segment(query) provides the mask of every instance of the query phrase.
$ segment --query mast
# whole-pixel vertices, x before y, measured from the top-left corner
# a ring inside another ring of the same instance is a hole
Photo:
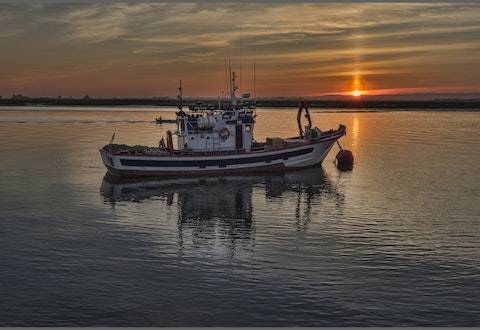
[[[178,106],[179,110],[182,110],[183,106],[183,100],[182,85],[182,81],[180,80],[179,86],[178,90],[179,90],[178,98],[179,100],[179,104]]]
[[[253,91],[254,105],[256,105],[256,86],[255,84],[256,80],[255,71],[255,62],[253,65]]]
[[[232,99],[233,89],[233,87],[231,83],[232,79],[232,73],[231,68],[230,55],[228,60],[229,64],[229,77],[230,87],[229,85],[230,89],[229,90],[231,99]]]
[[[253,91],[254,107],[256,108],[256,73],[255,68],[256,70],[256,49],[254,46],[254,55],[253,72]]]
[[[241,96],[243,91],[242,85],[243,79],[242,65],[243,63],[243,46],[241,42],[240,47],[240,79],[239,90]]]
[[[242,93],[242,89],[243,91],[242,86],[242,50],[241,48],[240,55],[240,81],[239,90],[241,96]]]
[[[229,82],[227,66],[227,60],[225,56],[225,92],[224,94],[226,99],[227,91],[231,90],[230,89],[229,86]]]
[[[236,72],[233,72],[232,77],[232,87],[233,85],[232,92],[232,98],[235,98],[235,93],[238,88],[236,84]]]

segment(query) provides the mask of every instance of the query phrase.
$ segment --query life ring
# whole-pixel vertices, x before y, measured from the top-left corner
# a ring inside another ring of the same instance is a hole
[[[219,136],[222,141],[224,141],[228,139],[230,135],[230,133],[228,129],[226,128],[224,128],[219,131]]]

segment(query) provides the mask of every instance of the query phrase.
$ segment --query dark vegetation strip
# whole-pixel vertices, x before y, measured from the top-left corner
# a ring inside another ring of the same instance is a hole
[[[305,99],[309,107],[320,108],[337,108],[341,109],[345,108],[366,109],[370,108],[385,109],[396,109],[401,108],[406,109],[423,108],[430,109],[434,108],[455,109],[480,109],[480,99],[466,100],[457,99],[437,100],[417,100],[413,101],[397,100],[329,100]],[[25,98],[21,99],[5,98],[0,98],[0,106],[175,106],[179,103],[176,99],[132,98],[113,98],[109,99],[105,98]],[[257,100],[257,107],[298,107],[299,103],[299,99],[261,99]],[[186,106],[199,102],[216,104],[217,100],[213,99],[209,100],[206,99],[198,100],[191,99],[183,101]]]

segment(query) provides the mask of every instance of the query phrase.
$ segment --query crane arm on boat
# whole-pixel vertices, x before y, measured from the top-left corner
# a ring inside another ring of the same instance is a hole
[[[306,131],[310,130],[312,126],[312,123],[309,111],[304,101],[301,101],[297,114],[297,121],[299,129],[299,134],[301,139],[303,139],[305,135]],[[308,123],[304,130],[301,123],[301,116],[304,109],[305,109],[305,118],[307,119]]]

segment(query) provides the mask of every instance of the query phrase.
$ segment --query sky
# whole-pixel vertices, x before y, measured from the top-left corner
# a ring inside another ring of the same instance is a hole
[[[177,92],[178,81],[182,80],[185,96],[218,96],[225,90],[225,58],[230,56],[233,70],[237,72],[239,86],[243,92],[253,91],[253,66],[255,62],[255,91],[258,96],[318,96],[326,94],[347,93],[357,90],[369,95],[415,93],[480,93],[480,4],[420,3],[222,3],[224,4],[137,2],[76,3],[54,3],[0,2],[0,95],[59,96],[131,97],[174,96]]]

